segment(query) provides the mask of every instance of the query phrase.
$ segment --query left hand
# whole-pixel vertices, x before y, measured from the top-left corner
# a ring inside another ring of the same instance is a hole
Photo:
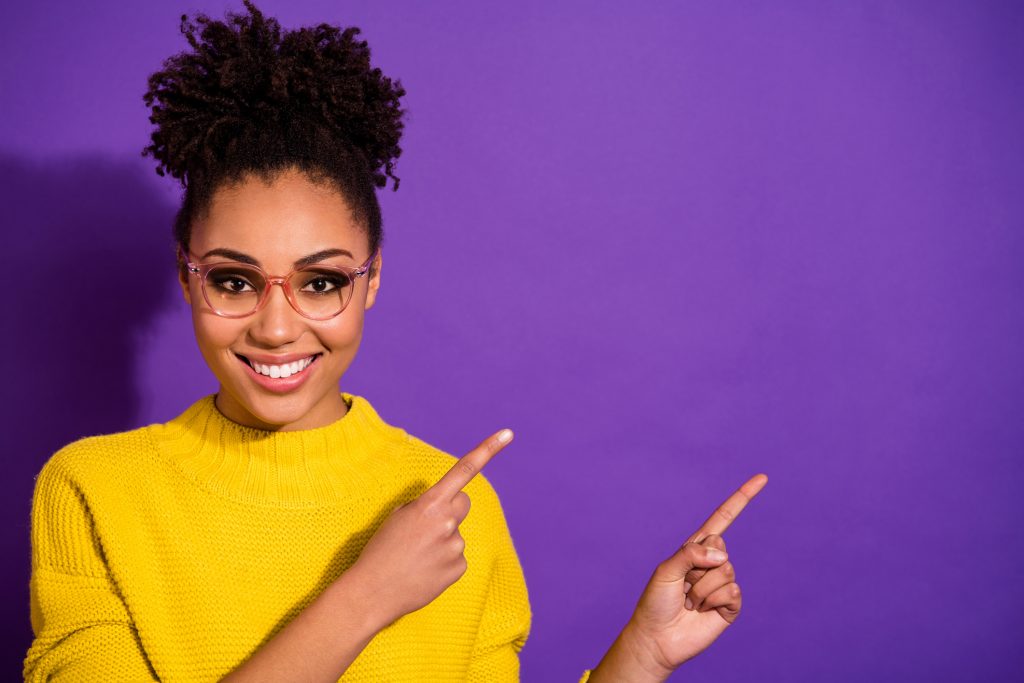
[[[735,569],[729,560],[715,560],[708,556],[709,549],[727,550],[722,535],[747,504],[767,484],[767,474],[758,474],[751,478],[725,501],[701,526],[676,553],[658,566],[643,593],[624,633],[629,633],[633,646],[641,649],[662,669],[665,676],[682,664],[707,648],[738,616],[741,606],[741,592],[736,580]]]

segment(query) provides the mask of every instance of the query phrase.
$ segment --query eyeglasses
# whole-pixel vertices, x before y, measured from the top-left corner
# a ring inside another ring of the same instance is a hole
[[[179,253],[189,272],[200,279],[204,299],[216,315],[228,318],[240,318],[254,314],[266,304],[272,284],[280,284],[292,308],[304,317],[314,320],[327,320],[340,314],[351,300],[356,284],[356,279],[366,274],[379,249],[357,268],[323,265],[312,265],[299,268],[282,277],[270,276],[259,266],[233,261],[199,264],[189,261],[186,251],[179,245]]]

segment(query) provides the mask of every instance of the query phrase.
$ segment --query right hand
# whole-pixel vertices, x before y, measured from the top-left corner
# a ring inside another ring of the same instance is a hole
[[[396,508],[383,523],[364,547],[354,565],[345,574],[358,576],[366,597],[372,601],[373,610],[387,624],[430,603],[465,573],[468,565],[464,555],[465,544],[458,527],[470,511],[470,497],[462,490],[491,459],[512,440],[502,443],[498,438],[499,430],[461,458],[440,480],[416,499]]]

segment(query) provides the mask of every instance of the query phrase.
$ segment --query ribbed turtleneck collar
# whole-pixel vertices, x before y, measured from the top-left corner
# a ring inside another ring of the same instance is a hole
[[[407,439],[406,431],[385,423],[365,398],[341,392],[349,410],[342,418],[324,427],[294,431],[266,431],[245,426],[229,420],[216,408],[213,395],[202,398],[177,417],[152,429],[159,451],[184,474],[205,488],[224,497],[248,503],[281,507],[313,507],[337,504],[354,495],[363,495],[378,488],[388,475],[395,443]]]

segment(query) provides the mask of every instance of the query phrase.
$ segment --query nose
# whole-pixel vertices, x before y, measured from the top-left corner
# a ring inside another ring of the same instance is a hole
[[[262,346],[269,347],[280,347],[297,340],[304,329],[304,320],[288,301],[282,285],[271,285],[266,295],[268,299],[262,308],[253,317],[249,330],[249,334],[253,341]]]

